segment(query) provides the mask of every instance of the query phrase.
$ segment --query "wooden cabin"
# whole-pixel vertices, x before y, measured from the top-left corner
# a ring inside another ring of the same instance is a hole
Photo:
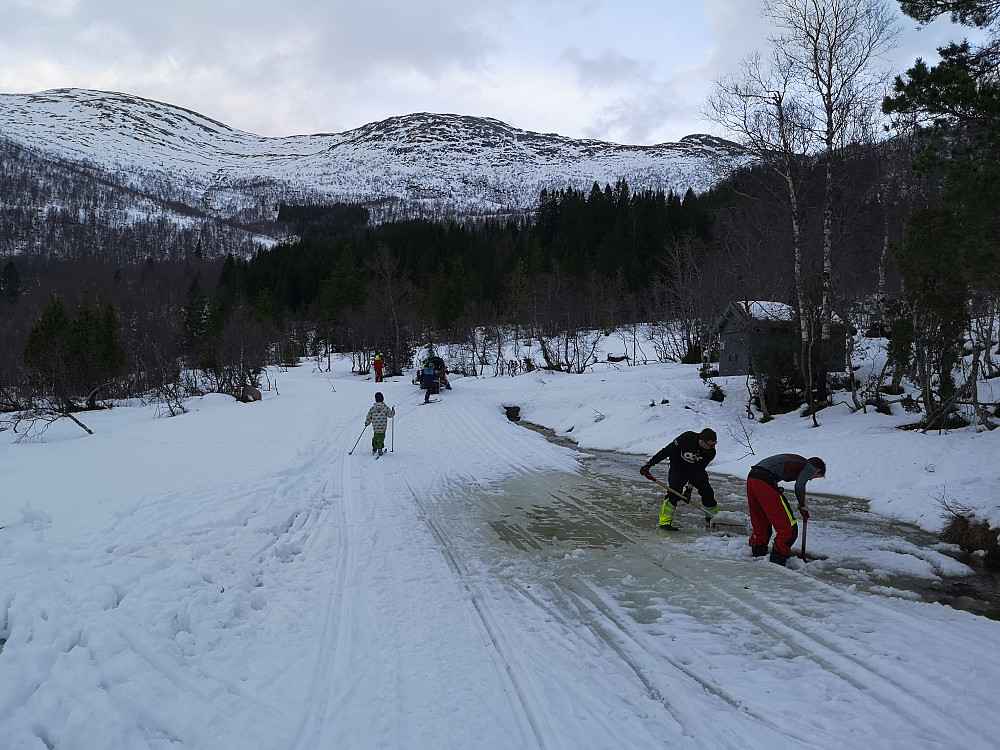
[[[778,353],[787,353],[791,360],[798,362],[797,343],[799,339],[796,328],[798,324],[792,306],[783,303],[769,301],[731,302],[713,328],[712,334],[718,341],[720,376],[736,376],[749,374],[752,357]],[[830,373],[847,371],[847,326],[836,318],[831,327],[832,347],[829,368]]]

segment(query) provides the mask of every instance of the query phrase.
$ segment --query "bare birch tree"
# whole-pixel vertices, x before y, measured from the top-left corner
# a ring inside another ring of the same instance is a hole
[[[834,274],[833,259],[833,241],[836,180],[836,165],[845,146],[868,140],[872,123],[878,116],[880,104],[889,87],[891,75],[879,65],[882,56],[894,47],[899,28],[885,0],[766,0],[763,11],[779,31],[770,40],[773,47],[786,61],[786,68],[794,73],[800,101],[809,113],[805,121],[815,130],[823,161],[822,243],[822,299],[820,315],[821,334],[820,361],[822,376],[819,385],[825,391],[825,373],[830,350]]]
[[[766,57],[759,52],[753,53],[744,60],[737,73],[717,79],[705,110],[706,117],[734,133],[755,160],[774,173],[784,194],[778,198],[787,204],[792,245],[795,288],[799,310],[804,313],[807,307],[805,276],[803,269],[803,240],[801,199],[804,191],[808,164],[807,158],[815,149],[814,131],[808,119],[808,109],[797,97],[791,60],[779,50],[772,49]],[[812,411],[811,371],[808,355],[812,333],[806,314],[800,314],[802,348],[800,360],[807,398]]]
[[[878,116],[878,105],[888,86],[889,76],[878,69],[879,57],[892,48],[898,30],[885,0],[764,0],[763,13],[775,26],[766,54],[756,53],[744,61],[738,73],[717,80],[705,110],[705,117],[729,129],[758,160],[778,175],[787,189],[794,258],[795,283],[802,338],[802,365],[809,407],[815,423],[814,384],[825,394],[825,373],[830,344],[834,274],[833,247],[837,158],[844,148],[870,133],[872,120]],[[822,299],[819,320],[821,333],[819,374],[812,373],[813,332],[807,305],[803,266],[802,207],[800,202],[805,167],[819,158],[823,162],[822,234]]]

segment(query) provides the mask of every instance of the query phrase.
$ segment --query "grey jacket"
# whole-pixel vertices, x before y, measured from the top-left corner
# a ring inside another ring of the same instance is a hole
[[[772,456],[761,460],[751,469],[751,476],[757,474],[757,478],[766,478],[776,486],[779,481],[795,482],[794,490],[797,501],[800,506],[804,504],[806,499],[806,482],[810,480],[816,476],[816,467],[804,457],[797,454],[786,453]]]
[[[374,432],[386,433],[388,419],[395,416],[394,409],[390,407],[383,402],[376,402],[370,409],[366,417],[365,426],[372,424]]]

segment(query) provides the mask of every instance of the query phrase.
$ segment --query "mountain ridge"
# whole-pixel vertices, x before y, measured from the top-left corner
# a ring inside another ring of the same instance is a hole
[[[261,226],[275,220],[278,203],[357,203],[368,207],[375,222],[414,217],[464,219],[499,214],[522,215],[534,209],[541,190],[571,188],[589,191],[593,184],[614,184],[623,178],[633,191],[650,189],[682,194],[689,189],[703,193],[746,155],[737,144],[700,133],[684,137],[680,142],[640,146],[525,131],[491,117],[423,112],[394,116],[342,132],[270,137],[242,131],[188,109],[125,93],[77,89],[56,89],[32,94],[0,94],[0,138],[47,159],[82,165],[96,174],[104,173],[123,186],[162,202],[184,206],[204,219],[252,226],[264,244],[281,238]],[[6,195],[0,205],[13,201]]]

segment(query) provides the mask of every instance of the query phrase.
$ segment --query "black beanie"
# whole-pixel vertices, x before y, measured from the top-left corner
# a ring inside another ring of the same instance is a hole
[[[384,397],[382,393],[380,392],[376,392],[375,395],[375,401],[378,402],[382,402],[384,401]]]
[[[699,439],[708,442],[717,442],[717,436],[714,430],[708,428],[704,428],[699,434]]]

